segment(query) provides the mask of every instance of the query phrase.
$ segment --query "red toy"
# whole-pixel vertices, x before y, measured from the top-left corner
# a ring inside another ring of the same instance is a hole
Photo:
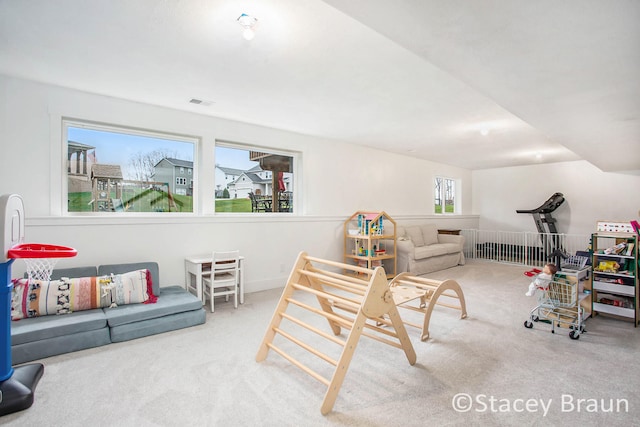
[[[532,277],[537,275],[538,274],[542,272],[542,271],[536,268],[533,268],[532,270],[524,272],[524,276],[525,275],[529,277]]]

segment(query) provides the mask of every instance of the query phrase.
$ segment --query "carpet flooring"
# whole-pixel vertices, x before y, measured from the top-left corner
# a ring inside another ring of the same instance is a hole
[[[419,329],[406,327],[418,358],[412,367],[401,350],[365,337],[361,338],[331,413],[323,416],[320,411],[326,387],[272,351],[260,364],[254,359],[281,293],[280,289],[246,295],[245,304],[234,309],[232,303],[216,303],[216,313],[208,313],[205,325],[44,359],[45,373],[36,390],[33,407],[0,418],[3,426],[349,426],[419,426],[430,425],[535,426],[540,425],[621,426],[638,425],[640,417],[640,332],[632,323],[599,315],[586,321],[586,332],[577,341],[569,338],[567,328],[551,333],[549,324],[536,323],[531,330],[522,326],[536,300],[525,295],[530,279],[523,275],[524,267],[471,260],[465,265],[437,272],[424,277],[457,280],[464,292],[469,317],[461,320],[459,311],[437,306],[431,318],[430,338],[422,343]],[[406,319],[417,314],[403,309],[400,314]],[[325,321],[319,325],[329,331]]]

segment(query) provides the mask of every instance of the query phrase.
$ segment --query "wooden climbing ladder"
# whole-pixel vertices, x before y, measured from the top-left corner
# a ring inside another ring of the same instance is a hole
[[[321,408],[322,415],[329,413],[332,409],[358,343],[362,335],[403,350],[410,364],[415,365],[416,355],[392,296],[383,268],[368,269],[309,256],[303,251],[297,259],[256,356],[257,362],[264,361],[270,349],[328,387]],[[292,355],[299,349],[303,357],[309,353],[329,364],[329,370],[334,369],[329,379]],[[318,350],[315,344],[319,342],[323,344],[327,341],[337,344],[340,349],[337,360],[326,353],[326,349]],[[334,335],[325,332],[312,322],[319,319],[327,321]],[[346,339],[339,337],[343,328],[349,331]],[[311,305],[315,299],[320,307]],[[294,334],[302,334],[307,341]]]

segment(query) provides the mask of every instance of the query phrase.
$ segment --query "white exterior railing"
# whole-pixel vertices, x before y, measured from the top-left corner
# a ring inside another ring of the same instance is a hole
[[[578,235],[545,233],[497,231],[470,229],[464,229],[460,233],[465,236],[464,254],[467,259],[481,259],[532,266],[542,266],[548,262],[554,262],[555,258],[551,255],[557,248],[562,250],[569,255],[575,255],[577,251],[587,251],[590,241],[590,235]]]

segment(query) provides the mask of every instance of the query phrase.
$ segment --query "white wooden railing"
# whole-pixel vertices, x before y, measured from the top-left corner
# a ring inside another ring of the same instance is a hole
[[[558,248],[570,255],[575,255],[577,251],[587,251],[590,241],[590,235],[561,234],[525,232],[493,231],[489,230],[465,229],[460,232],[465,236],[464,254],[467,259],[483,259],[500,262],[526,265],[531,266],[542,266],[546,263],[555,261],[550,255]]]

